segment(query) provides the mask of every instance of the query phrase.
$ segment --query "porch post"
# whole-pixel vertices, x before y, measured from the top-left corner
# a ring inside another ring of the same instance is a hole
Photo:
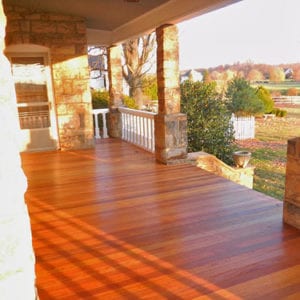
[[[117,110],[122,104],[123,77],[122,73],[121,54],[121,46],[111,46],[108,50],[108,67],[109,85],[109,89],[110,101],[109,106],[110,112],[108,117],[109,123],[109,136],[119,138],[122,136],[122,126],[121,113]]]
[[[187,152],[187,134],[186,130],[187,124],[187,119],[185,114],[180,113],[180,100],[179,65],[178,30],[175,25],[164,25],[156,29],[157,43],[157,76],[158,92],[159,108],[158,113],[155,118],[155,149],[156,159],[163,163],[171,163],[178,160],[186,158]]]
[[[34,257],[32,246],[30,224],[27,207],[24,201],[24,196],[27,186],[26,178],[21,167],[21,163],[18,144],[18,135],[19,129],[16,105],[16,96],[9,62],[3,53],[4,46],[6,19],[3,9],[2,1],[0,1],[0,84],[0,118],[1,122],[0,131],[0,189],[1,193],[0,200],[0,298],[10,300],[16,299],[35,300],[35,288]]]
[[[300,229],[300,184],[299,186],[300,178],[300,137],[288,140],[287,157],[286,175],[285,192],[284,204],[283,213],[283,218],[285,222],[299,229]]]

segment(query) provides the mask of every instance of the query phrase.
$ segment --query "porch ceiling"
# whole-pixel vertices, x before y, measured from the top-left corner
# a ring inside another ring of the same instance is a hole
[[[29,8],[33,11],[47,11],[62,14],[67,14],[84,17],[87,21],[88,35],[88,44],[94,44],[111,45],[142,34],[151,31],[155,28],[163,24],[170,23],[176,23],[184,20],[225,6],[242,0],[141,0],[134,2],[130,2],[123,0],[63,0],[65,1],[57,0],[46,1],[40,0],[4,0],[4,4],[24,6]]]

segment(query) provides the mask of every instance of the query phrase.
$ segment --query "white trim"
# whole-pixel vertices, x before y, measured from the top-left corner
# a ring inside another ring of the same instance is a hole
[[[55,103],[55,99],[53,89],[52,76],[50,58],[50,52],[49,48],[43,46],[27,44],[16,44],[18,45],[13,45],[6,47],[5,52],[11,62],[11,58],[16,57],[43,57],[46,72],[47,84],[47,92],[49,109],[51,125],[50,130],[50,135],[52,139],[56,142],[56,149],[59,149],[59,143],[58,128],[56,114]],[[40,148],[35,150],[41,150]],[[23,149],[20,150],[23,151]]]

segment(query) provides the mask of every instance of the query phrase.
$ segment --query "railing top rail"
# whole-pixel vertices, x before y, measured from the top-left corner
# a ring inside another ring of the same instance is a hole
[[[153,119],[156,114],[156,113],[145,111],[138,110],[122,107],[120,107],[118,108],[120,112],[125,113],[126,113],[142,117],[144,117],[148,118]]]
[[[95,109],[91,110],[93,111],[93,114],[106,113],[110,112],[109,111],[109,109],[108,108],[105,108],[101,109]]]

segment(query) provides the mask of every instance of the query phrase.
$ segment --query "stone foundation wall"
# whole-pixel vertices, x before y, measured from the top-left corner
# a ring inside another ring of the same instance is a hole
[[[91,109],[91,97],[89,87],[89,73],[87,53],[86,27],[84,19],[78,17],[46,13],[42,13],[35,11],[29,11],[23,8],[17,7],[5,6],[5,12],[7,16],[6,41],[6,46],[21,44],[33,44],[47,47],[49,50],[52,70],[54,94],[56,109],[60,147],[64,150],[92,147],[94,143],[93,134],[93,125]]]
[[[284,202],[283,217],[285,222],[295,227],[300,229],[300,184],[299,186],[300,178],[300,138],[295,138],[288,141],[287,157],[286,176],[285,195]]]
[[[252,189],[253,185],[254,167],[250,166],[243,168],[232,167],[226,164],[217,158],[213,155],[203,152],[196,152],[194,153],[189,153],[188,158],[191,160],[196,162],[197,167],[201,168],[216,175],[221,176],[232,181],[249,188]]]

